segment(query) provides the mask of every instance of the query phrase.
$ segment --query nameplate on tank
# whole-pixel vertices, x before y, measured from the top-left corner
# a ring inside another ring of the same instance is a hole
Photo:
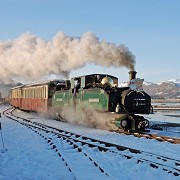
[[[89,98],[89,102],[93,102],[92,103],[96,102],[100,102],[100,99],[98,98]]]
[[[64,100],[61,98],[57,98],[56,101],[58,101],[62,102]]]

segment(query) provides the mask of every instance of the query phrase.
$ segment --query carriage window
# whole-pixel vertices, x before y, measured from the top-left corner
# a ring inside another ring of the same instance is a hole
[[[30,93],[29,90],[31,89],[28,89],[28,99],[29,97]]]
[[[34,90],[35,92],[35,98],[37,98],[37,90],[36,86]]]
[[[46,98],[46,87],[44,87],[44,98]]]
[[[32,98],[34,98],[34,88],[32,88]]]
[[[41,97],[42,99],[42,87],[40,87]]]
[[[39,88],[37,86],[37,98],[39,98]]]

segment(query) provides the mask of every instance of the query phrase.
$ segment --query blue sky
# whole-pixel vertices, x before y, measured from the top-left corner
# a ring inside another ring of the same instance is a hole
[[[138,73],[137,76],[151,82],[159,82],[164,80],[180,78],[180,0],[89,0],[91,1],[83,0],[18,0],[0,0],[0,40],[15,39],[25,32],[29,32],[35,34],[40,37],[50,41],[57,32],[62,31],[67,35],[72,36],[82,36],[85,32],[90,31],[96,34],[100,40],[104,39],[109,42],[117,44],[125,44],[136,57],[136,64],[135,69]],[[91,64],[80,69],[72,71],[71,76],[75,76],[92,73],[105,73],[114,75],[118,77],[120,81],[128,81],[128,69],[124,68],[108,68],[97,66]]]

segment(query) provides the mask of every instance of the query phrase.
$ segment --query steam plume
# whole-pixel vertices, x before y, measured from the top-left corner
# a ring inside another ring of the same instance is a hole
[[[64,105],[62,109],[61,107],[59,110],[59,113],[63,119],[69,123],[78,124],[88,127],[100,129],[113,130],[117,130],[117,127],[113,121],[114,121],[113,116],[113,114],[104,112],[99,112],[95,109],[89,105],[89,103],[86,104],[86,101],[83,107],[83,112],[82,109],[73,109],[75,108],[68,106],[70,105]]]
[[[94,34],[92,32],[88,32],[82,35],[82,37],[70,37],[59,31],[52,40],[48,41],[44,40],[40,38],[35,35],[29,33],[25,33],[18,37],[17,39],[5,41],[0,41],[0,62],[1,66],[0,71],[0,77],[3,81],[17,77],[23,78],[25,80],[36,80],[50,74],[61,75],[67,77],[71,70],[79,68],[84,66],[88,63],[93,63],[104,66],[108,67],[112,66],[121,67],[126,67],[132,70],[134,69],[135,59],[133,54],[129,50],[126,46],[122,45],[117,45],[103,41],[99,41],[98,37]]]

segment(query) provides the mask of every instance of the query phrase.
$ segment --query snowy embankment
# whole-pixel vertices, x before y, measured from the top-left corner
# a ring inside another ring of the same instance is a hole
[[[112,155],[110,152],[99,153],[97,149],[92,150],[86,149],[92,157],[96,157],[96,160],[103,166],[107,168],[107,171],[113,176],[107,177],[103,175],[98,175],[97,172],[85,165],[83,167],[83,162],[79,162],[80,168],[73,168],[73,162],[77,161],[77,156],[68,149],[68,146],[64,145],[62,152],[72,165],[73,173],[69,172],[69,171],[63,162],[46,142],[40,136],[29,129],[3,116],[0,120],[2,124],[2,133],[5,147],[8,151],[3,152],[2,142],[0,145],[0,179],[4,180],[8,179],[72,179],[75,177],[78,179],[129,179],[179,179],[179,178],[165,172],[160,168],[157,169],[151,168],[146,164],[137,164],[135,160],[128,160],[116,155]],[[39,121],[52,126],[88,136],[118,144],[161,155],[180,160],[179,145],[166,142],[159,142],[155,140],[148,140],[144,138],[137,138],[132,136],[128,136],[111,132],[83,127],[81,126],[54,121],[39,117],[35,114],[33,115],[22,112],[18,112],[25,117],[29,117],[34,121]],[[8,107],[1,106],[1,111]],[[90,173],[83,173],[88,171]]]

